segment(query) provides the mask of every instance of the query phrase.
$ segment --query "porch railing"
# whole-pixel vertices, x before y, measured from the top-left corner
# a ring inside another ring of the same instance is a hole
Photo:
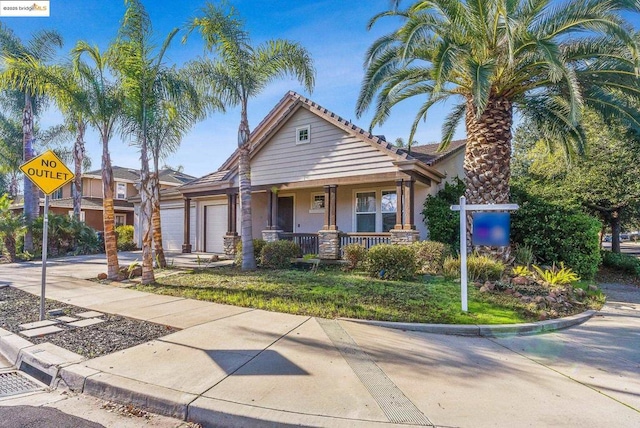
[[[368,249],[375,245],[382,244],[389,244],[391,241],[391,233],[366,233],[362,232],[360,233],[342,233],[340,236],[340,244],[341,250],[346,245],[356,243],[362,245]]]
[[[279,234],[279,239],[292,241],[299,245],[302,251],[302,255],[311,254],[319,254],[318,233],[292,233],[284,232]]]

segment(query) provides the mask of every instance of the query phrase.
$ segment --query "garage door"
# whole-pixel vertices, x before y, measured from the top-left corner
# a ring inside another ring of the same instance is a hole
[[[161,224],[162,230],[163,248],[166,250],[176,251],[181,250],[184,239],[184,210],[183,206],[178,208],[161,208]],[[195,208],[192,206],[190,217],[190,241],[192,245],[195,245]]]
[[[224,253],[224,236],[227,231],[227,204],[223,205],[209,205],[204,207],[205,211],[205,251],[213,253]]]

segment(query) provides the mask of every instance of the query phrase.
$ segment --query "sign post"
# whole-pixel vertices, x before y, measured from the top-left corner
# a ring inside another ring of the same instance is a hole
[[[467,228],[466,215],[467,211],[503,211],[516,210],[519,208],[517,204],[466,204],[466,198],[461,195],[459,205],[453,205],[449,208],[453,211],[460,211],[460,253],[461,275],[461,307],[463,312],[468,312],[468,295],[467,291],[468,285],[467,258]]]
[[[73,172],[63,163],[53,151],[49,150],[48,151],[32,159],[20,166],[21,171],[45,194],[44,202],[43,225],[42,256],[42,271],[40,305],[40,321],[45,320],[45,299],[46,277],[46,270],[48,243],[48,221],[49,195],[72,180],[74,176]]]

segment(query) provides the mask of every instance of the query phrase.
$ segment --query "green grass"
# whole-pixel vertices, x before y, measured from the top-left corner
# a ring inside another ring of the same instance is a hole
[[[478,294],[474,287],[469,287],[469,313],[462,313],[460,303],[460,283],[438,279],[422,279],[410,282],[384,281],[370,278],[359,273],[348,273],[332,268],[321,268],[316,272],[297,270],[259,270],[251,272],[241,272],[235,268],[225,267],[212,269],[194,270],[159,278],[155,284],[146,286],[138,285],[136,289],[142,291],[286,313],[332,318],[340,317],[405,322],[475,324],[503,324],[523,322],[533,320],[522,305],[515,299],[508,296],[491,296]]]

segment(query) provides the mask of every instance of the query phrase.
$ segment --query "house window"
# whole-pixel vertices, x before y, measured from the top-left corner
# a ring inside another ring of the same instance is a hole
[[[315,193],[311,195],[311,206],[309,212],[312,213],[323,213],[325,209],[325,197],[324,193]]]
[[[80,221],[85,222],[85,213],[86,212],[82,211],[80,213]],[[69,217],[73,218],[74,213],[72,209],[71,211],[68,211],[68,213]]]
[[[126,214],[115,214],[115,225],[116,227],[125,225],[126,223]]]
[[[376,192],[362,192],[360,193],[356,193],[356,232],[376,232]]]
[[[306,125],[308,126],[300,127],[296,128],[296,144],[306,144],[310,142],[310,125]]]
[[[126,199],[126,183],[123,183],[120,182],[116,183],[116,199]]]
[[[388,232],[393,229],[396,223],[397,203],[397,195],[395,191],[382,191],[381,196],[382,232]]]
[[[63,197],[63,191],[62,187],[58,189],[51,194],[51,199],[62,199]]]

